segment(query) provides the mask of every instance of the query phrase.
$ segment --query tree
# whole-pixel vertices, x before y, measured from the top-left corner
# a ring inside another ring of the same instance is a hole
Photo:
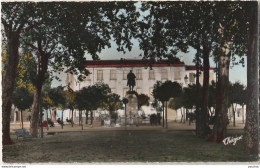
[[[38,60],[41,67],[38,68],[37,84],[34,103],[32,111],[33,115],[32,117],[31,130],[34,137],[37,133],[37,119],[38,121],[37,103],[40,98],[40,94],[41,86],[44,80],[44,75],[47,71],[48,62],[52,65],[62,64],[70,67],[69,71],[73,71],[75,74],[75,67],[80,71],[78,72],[86,73],[84,65],[84,52],[86,51],[96,59],[97,57],[97,52],[99,52],[107,46],[110,47],[110,39],[115,38],[119,51],[124,51],[124,48],[131,49],[132,44],[130,40],[133,34],[135,27],[133,23],[138,15],[135,11],[135,7],[133,2],[128,3],[114,2],[105,3],[95,2],[80,4],[82,3],[39,3],[34,7],[38,10],[32,10],[38,12],[35,16],[40,22],[35,29],[30,29],[30,32],[23,35],[27,37],[25,43],[37,51],[39,58]],[[63,46],[69,48],[70,55],[61,52]],[[56,48],[57,54],[52,53]],[[122,12],[121,8],[124,8],[126,12]],[[71,54],[74,59],[70,59]],[[53,59],[53,63],[49,61]],[[62,70],[59,67],[58,70]]]
[[[81,90],[76,92],[75,101],[75,105],[76,107],[79,111],[79,126],[80,124],[83,131],[82,116],[82,111],[85,110],[84,104],[85,105],[84,101],[86,97],[85,98],[84,93],[81,92],[83,92],[82,89]]]
[[[14,96],[13,101],[14,105],[21,111],[21,115],[22,129],[23,127],[23,117],[22,112],[27,109],[32,105],[33,97],[31,93],[29,92],[27,88],[25,88],[19,87],[21,88],[16,88],[15,93],[14,91]]]
[[[28,2],[29,3],[11,2],[5,2],[1,4],[2,8],[1,22],[3,26],[4,41],[4,45],[6,46],[6,61],[3,74],[2,93],[2,110],[3,126],[2,130],[3,134],[3,145],[12,144],[10,137],[10,118],[12,101],[15,82],[16,71],[19,59],[18,49],[20,45],[20,39],[23,33],[28,31],[38,26],[42,21],[42,19],[36,16],[42,11],[35,7],[39,4]]]
[[[154,86],[153,95],[155,99],[157,99],[162,102],[163,106],[163,110],[165,106],[164,105],[166,102],[166,110],[165,114],[166,122],[166,128],[168,128],[167,119],[167,101],[171,98],[178,97],[181,93],[182,89],[180,84],[176,82],[173,82],[168,80],[163,83],[157,81],[157,82]],[[163,128],[164,126],[164,109],[163,111]]]
[[[62,110],[61,123],[61,124],[63,130],[63,113],[66,108],[67,110],[68,104],[68,98],[65,93],[63,89],[65,89],[61,86],[59,86],[55,88],[51,88],[49,91],[48,95],[51,100],[54,107],[59,108]]]
[[[149,104],[149,98],[150,100],[149,96],[148,96],[144,94],[137,94],[138,108],[138,109],[142,108],[140,107],[144,105],[148,106]]]
[[[233,125],[235,128],[235,116],[237,103],[238,105],[240,101],[241,103],[241,92],[242,94],[244,90],[244,86],[238,82],[234,82],[236,83],[230,84],[229,93],[229,104],[231,104],[233,116]],[[234,105],[235,103],[236,105]]]
[[[259,96],[258,73],[258,66],[259,62],[258,59],[259,55],[258,51],[259,39],[258,27],[259,23],[258,20],[259,8],[257,4],[257,2],[253,2],[254,6],[251,11],[252,12],[250,26],[250,32],[248,42],[248,51],[247,58],[248,62],[247,67],[247,98],[246,115],[245,134],[246,148],[246,152],[249,154],[254,154],[257,158],[257,156],[259,152],[259,107],[258,100]]]
[[[181,122],[182,124],[182,120],[185,124],[185,120],[182,109],[184,102],[183,96],[179,96],[181,97],[177,97],[173,99],[170,99],[168,107],[177,111],[179,108],[181,111]]]
[[[217,14],[216,20],[219,24],[218,32],[219,34],[219,50],[218,48],[219,55],[217,59],[218,65],[218,72],[216,104],[216,121],[213,128],[213,133],[208,140],[211,141],[222,142],[222,141],[226,135],[226,130],[228,119],[227,120],[228,98],[229,70],[229,67],[232,55],[243,56],[247,51],[247,44],[249,25],[250,17],[250,13],[247,11],[251,11],[253,3],[238,2],[234,3],[228,2],[220,2],[216,4]]]
[[[210,86],[209,87],[209,97],[208,108],[210,113],[209,113],[211,117],[212,117],[215,112],[216,104],[216,82],[212,81]],[[213,107],[213,112],[212,110]]]
[[[116,110],[118,110],[121,106],[122,108],[122,101],[120,100],[120,96],[114,93],[107,95],[107,98],[102,102],[104,103],[102,103],[105,108],[105,109],[109,111],[110,118],[115,119],[115,121],[117,120],[118,116],[116,112]]]
[[[74,120],[74,110],[76,105],[75,102],[76,92],[74,92],[68,85],[68,90],[65,91],[65,93],[68,97],[68,108],[70,109],[72,117],[71,120],[71,125],[73,128]]]

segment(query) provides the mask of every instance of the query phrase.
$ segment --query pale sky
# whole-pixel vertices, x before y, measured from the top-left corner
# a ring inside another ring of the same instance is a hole
[[[122,52],[118,52],[116,49],[116,48],[104,49],[100,54],[100,58],[106,60],[113,59],[117,59],[119,60],[120,58],[131,59],[141,59],[141,57],[139,56],[141,52],[137,44],[136,43],[133,47],[131,52],[126,52],[125,54]],[[233,83],[237,81],[241,81],[240,82],[245,85],[247,84],[247,74],[246,57],[245,59],[245,67],[242,67],[242,65],[236,65],[233,67],[230,66],[230,75],[229,77],[231,82]],[[192,61],[194,58],[196,51],[191,48],[189,53],[178,53],[177,56],[183,61],[184,61],[186,65],[195,65]],[[216,67],[215,63],[213,62],[212,57],[210,61],[210,66],[212,67]]]

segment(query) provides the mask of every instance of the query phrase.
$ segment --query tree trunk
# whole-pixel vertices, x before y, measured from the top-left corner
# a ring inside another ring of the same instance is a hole
[[[250,32],[248,45],[247,64],[247,94],[246,115],[245,134],[246,148],[246,152],[250,154],[256,154],[257,156],[259,149],[259,131],[258,133],[259,125],[258,121],[259,117],[258,94],[259,93],[258,76],[258,42],[258,10],[257,1],[256,4],[253,10],[253,15],[252,20],[250,24]]]
[[[81,130],[83,130],[83,123],[82,110],[80,113],[81,118],[80,116],[81,120],[80,118],[81,127]]]
[[[74,109],[72,109],[72,113],[71,122],[71,127],[73,127],[74,121]]]
[[[208,103],[209,85],[209,67],[210,69],[209,56],[210,51],[209,48],[205,45],[207,45],[206,42],[203,42],[203,82],[202,95],[201,108],[200,121],[199,126],[199,130],[198,135],[201,137],[207,136],[208,134]]]
[[[39,103],[41,95],[41,90],[40,92],[39,88],[36,88],[34,95],[33,103],[32,108],[32,113],[30,127],[30,133],[31,133],[33,137],[37,137],[38,135],[38,130],[39,114]]]
[[[200,73],[199,68],[200,70],[200,57],[199,59],[200,53],[200,47],[199,45],[197,49],[196,60],[196,92],[198,96],[200,93],[200,88],[199,90],[200,86],[199,79]],[[200,104],[200,100],[198,99],[197,98],[196,105],[196,109],[195,113],[196,117],[196,134],[198,137],[199,133],[199,129],[200,117],[200,107],[199,109]]]
[[[231,53],[231,44],[230,40],[225,40],[222,45],[221,52],[218,63],[219,63],[217,89],[216,106],[215,117],[216,115],[216,120],[214,124],[213,130],[213,134],[208,138],[208,141],[211,141],[222,142],[222,141],[226,135],[226,131],[228,119],[227,115],[228,109],[228,96],[229,76],[229,69]]]
[[[43,121],[42,123],[43,119],[42,121],[43,115],[43,113],[41,104],[42,100],[40,100],[39,105],[40,119],[40,124],[39,122],[40,130],[41,134],[40,137],[43,138],[43,123],[42,125]]]
[[[79,110],[79,127],[81,124],[81,112]]]
[[[165,120],[164,113],[164,103],[162,101],[162,105],[163,115],[163,129],[165,124],[164,122]]]
[[[63,130],[63,113],[64,111],[62,109],[62,113],[61,122],[62,124],[61,125]]]
[[[21,118],[22,130],[23,128],[23,120],[22,109],[21,111]]]
[[[180,108],[181,112],[181,119],[180,123],[182,123],[183,118],[183,114],[182,107]]]
[[[88,115],[89,111],[87,109],[86,112],[86,120],[85,124],[88,124]]]
[[[32,108],[32,121],[30,125],[30,131],[33,137],[37,137],[38,135],[38,131],[39,113],[39,104],[41,100],[41,93],[43,84],[45,79],[45,75],[47,71],[48,66],[48,62],[50,55],[45,53],[42,49],[41,41],[36,42],[38,46],[37,50],[38,54],[38,72],[37,77],[36,90],[34,94],[34,98]]]
[[[47,110],[47,122],[48,120],[48,108]]]
[[[11,110],[13,94],[15,83],[16,72],[19,59],[18,49],[19,45],[19,33],[15,33],[15,32],[10,31],[6,33],[7,41],[7,53],[5,65],[3,74],[2,79],[2,144],[4,145],[8,145],[12,144],[12,142],[10,136],[10,122]]]
[[[232,106],[233,118],[233,127],[235,127],[235,109],[233,104],[232,102]]]
[[[91,108],[91,117],[90,115],[91,119],[90,117],[91,121],[91,126],[93,123],[93,110]]]
[[[166,103],[165,110],[165,117],[166,123],[165,121],[166,125],[167,130],[168,129],[167,116],[167,101],[164,103]]]
[[[185,117],[186,107],[185,110],[183,112],[183,122],[185,125],[186,120]]]
[[[242,122],[244,125],[244,105],[242,105]]]

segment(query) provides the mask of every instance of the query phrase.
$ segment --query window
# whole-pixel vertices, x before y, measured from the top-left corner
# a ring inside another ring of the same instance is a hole
[[[149,70],[149,79],[154,80],[155,78],[154,74],[154,70]]]
[[[97,80],[100,80],[98,81],[103,80],[103,71],[102,70],[98,70],[97,73]]]
[[[168,79],[168,74],[166,69],[162,69],[162,74],[161,75],[162,81],[163,79],[166,80]]]
[[[110,70],[110,80],[116,80],[116,70]]]
[[[137,88],[136,92],[139,94],[142,94],[142,89],[141,88]]]
[[[116,89],[115,88],[111,88],[111,92],[116,94]]]
[[[195,73],[189,73],[189,82],[191,83],[195,83]]]
[[[181,78],[180,71],[174,71],[174,80],[181,80]]]
[[[123,73],[123,80],[127,80],[127,74],[130,72],[128,70],[124,70]]]
[[[136,78],[137,80],[141,80],[142,78],[142,73],[141,69],[137,69],[136,72]]]

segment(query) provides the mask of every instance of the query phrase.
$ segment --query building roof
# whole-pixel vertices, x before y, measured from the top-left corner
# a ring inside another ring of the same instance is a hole
[[[170,61],[164,60],[155,61],[147,60],[96,60],[98,61],[88,60],[90,61],[86,61],[86,67],[88,68],[107,67],[164,67],[168,66],[179,67],[185,67],[185,70],[196,70],[196,66],[192,65],[185,65],[185,63],[179,60],[177,60],[173,63],[168,62]],[[214,70],[214,68],[210,68],[210,70]],[[203,70],[201,67],[200,70]]]
[[[173,62],[175,63],[170,63],[166,60],[155,61],[145,60],[100,60],[96,61],[87,61],[86,63],[86,67],[151,67],[158,67],[173,66],[177,67],[181,66],[185,66],[184,62],[178,61]]]
[[[196,70],[196,66],[192,65],[185,65],[185,70]],[[211,67],[208,69],[213,70],[216,68]],[[203,71],[203,67],[200,67],[200,70]]]

